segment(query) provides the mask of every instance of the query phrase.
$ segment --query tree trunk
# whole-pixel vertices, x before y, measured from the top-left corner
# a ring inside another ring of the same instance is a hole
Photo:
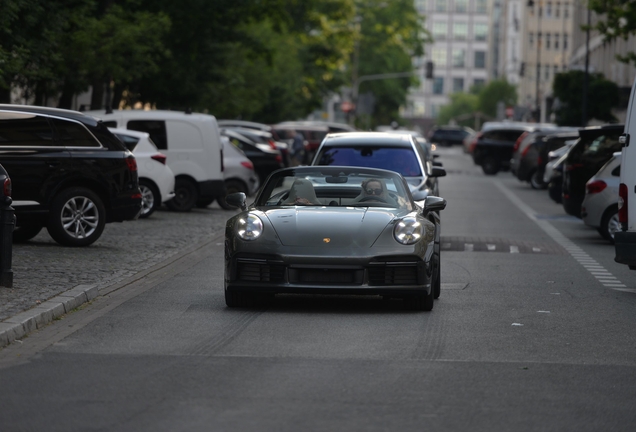
[[[126,87],[126,85],[121,83],[116,83],[113,90],[112,101],[112,109],[119,109],[120,104],[123,96],[123,93]]]
[[[104,84],[103,80],[99,79],[92,79],[92,88],[91,103],[90,110],[100,110],[105,108],[104,99]]]
[[[68,81],[68,78],[64,83],[64,84],[60,98],[58,102],[58,108],[67,109],[72,109],[72,103],[74,94],[73,87]]]
[[[10,89],[8,88],[0,88],[0,103],[11,103],[10,96]]]

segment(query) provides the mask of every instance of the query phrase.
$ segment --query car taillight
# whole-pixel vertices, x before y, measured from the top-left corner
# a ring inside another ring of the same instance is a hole
[[[157,153],[157,154],[151,156],[151,159],[155,160],[165,165],[166,164],[167,156],[161,153]]]
[[[595,180],[587,183],[586,186],[587,193],[590,194],[598,193],[604,190],[607,186],[607,185],[604,181],[600,180]]]
[[[564,170],[569,172],[575,170],[575,169],[583,167],[584,165],[580,163],[575,163],[577,164],[565,164],[564,166]]]
[[[522,141],[526,136],[528,134],[527,130],[526,132],[522,133],[515,142],[514,146],[513,147],[513,153],[515,153],[519,148]],[[525,154],[524,155],[525,157]]]
[[[526,157],[528,152],[529,152],[531,146],[529,145],[523,150],[522,155],[523,159],[524,158]]]
[[[537,164],[540,166],[544,165],[543,164],[543,158],[540,156],[538,156],[537,159]]]
[[[254,170],[254,167],[252,162],[250,161],[242,161],[241,164],[244,167],[251,170]]]
[[[133,172],[137,171],[137,163],[135,158],[131,156],[126,158],[126,163],[128,167],[129,171]]]
[[[626,184],[622,183],[619,185],[619,189],[618,196],[619,194],[618,203],[618,217],[624,231],[627,227],[628,219],[628,189]]]
[[[6,178],[3,183],[3,192],[4,196],[9,197],[11,196],[12,192],[12,184],[10,178]]]
[[[280,154],[276,155],[276,158],[275,158],[278,163],[282,164],[282,156]]]
[[[472,153],[473,153],[476,146],[478,140],[482,135],[480,132],[472,141],[470,144],[469,148],[469,152]]]
[[[274,141],[270,139],[268,139],[268,142],[270,146],[272,149],[276,149],[277,148]]]

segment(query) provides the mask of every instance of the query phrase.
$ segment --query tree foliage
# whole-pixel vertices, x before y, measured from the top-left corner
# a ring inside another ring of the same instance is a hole
[[[636,1],[630,0],[589,0],[589,5],[590,9],[599,14],[597,21],[593,28],[597,30],[604,36],[606,41],[612,41],[620,38],[626,40],[631,36],[636,34]],[[623,55],[618,54],[617,59],[622,62],[636,64],[636,53],[632,52],[628,52]]]
[[[472,126],[472,116],[478,111],[479,101],[479,97],[475,94],[459,92],[461,93],[455,93],[450,96],[450,103],[441,108],[436,122],[440,125],[445,125],[450,123],[454,123],[462,125]]]
[[[582,122],[582,112],[583,100],[582,91],[585,75],[584,71],[570,71],[564,73],[560,73],[555,76],[553,87],[553,94],[558,100],[558,104],[553,110],[556,117],[555,121],[558,125],[567,126],[579,126]],[[618,121],[612,113],[612,109],[619,104],[619,90],[617,84],[605,79],[601,73],[589,74],[587,114],[588,119],[596,119],[611,123]]]
[[[517,93],[516,86],[507,82],[505,79],[498,79],[489,82],[489,83],[476,89],[478,98],[478,110],[488,116],[493,117],[497,117],[497,106],[500,102],[507,106],[514,106],[517,102]]]

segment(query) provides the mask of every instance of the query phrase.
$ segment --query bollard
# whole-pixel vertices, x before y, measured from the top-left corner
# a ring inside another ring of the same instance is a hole
[[[0,286],[11,288],[13,287],[12,254],[12,242],[13,232],[15,225],[15,217],[14,208],[11,206],[12,200],[9,196],[4,196],[0,198]]]

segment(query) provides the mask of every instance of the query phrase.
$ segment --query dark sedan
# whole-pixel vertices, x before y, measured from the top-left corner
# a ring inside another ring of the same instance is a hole
[[[229,307],[247,306],[278,293],[359,294],[403,298],[407,306],[413,309],[430,311],[433,307],[433,300],[440,295],[439,211],[445,208],[447,202],[440,197],[427,196],[423,208],[416,205],[403,177],[394,172],[369,168],[316,166],[288,168],[273,173],[258,194],[254,203],[246,208],[244,193],[228,195],[226,201],[242,208],[242,212],[228,220],[226,227],[225,252],[225,300]]]
[[[263,183],[269,174],[276,170],[284,167],[283,159],[280,151],[268,144],[260,143],[253,140],[243,134],[231,129],[222,129],[221,134],[229,139],[231,143],[243,151],[247,157],[252,163],[261,183]]]

